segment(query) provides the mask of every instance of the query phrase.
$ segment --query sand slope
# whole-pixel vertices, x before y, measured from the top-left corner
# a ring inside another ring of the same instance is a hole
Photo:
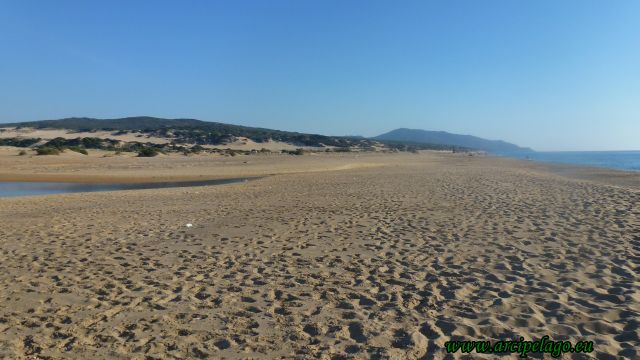
[[[507,339],[516,336],[596,341],[597,358],[640,357],[640,194],[637,189],[568,179],[528,164],[484,158],[424,154],[412,156],[368,159],[387,166],[273,176],[249,183],[205,188],[154,190],[0,199],[0,357],[103,358],[345,358],[444,359],[443,342],[453,338]]]
[[[144,133],[130,132],[123,134],[113,131],[98,131],[88,132],[67,130],[63,129],[5,128],[0,128],[0,139],[5,138],[40,138],[44,140],[50,140],[56,138],[72,139],[89,137],[90,138],[110,139],[125,142],[134,142],[158,144],[168,144],[175,140],[174,138],[154,136]],[[294,150],[298,148],[311,149],[323,151],[327,148],[334,148],[332,147],[325,147],[321,148],[308,146],[301,146],[279,141],[270,140],[263,143],[258,143],[246,137],[236,137],[234,141],[225,144],[211,145],[203,146],[207,148],[215,148],[241,150],[254,150],[267,149],[271,151],[290,150]],[[189,146],[196,144],[185,144]]]

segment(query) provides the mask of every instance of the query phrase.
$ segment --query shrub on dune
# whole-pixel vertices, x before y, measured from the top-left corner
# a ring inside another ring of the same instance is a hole
[[[159,151],[157,149],[149,147],[144,147],[146,148],[142,148],[138,153],[138,157],[154,157],[158,155],[159,153]]]
[[[88,153],[86,149],[75,146],[74,146],[67,148],[70,150],[81,154],[88,155]]]
[[[58,155],[60,154],[60,150],[56,148],[47,147],[43,147],[41,148],[37,148],[36,150],[36,154],[39,155]]]

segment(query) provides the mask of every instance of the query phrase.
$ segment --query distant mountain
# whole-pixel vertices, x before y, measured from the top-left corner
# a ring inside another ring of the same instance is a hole
[[[414,129],[400,128],[372,138],[381,141],[398,141],[412,143],[421,143],[453,146],[481,150],[492,153],[501,154],[519,152],[532,152],[532,149],[522,147],[500,140],[489,140],[469,135],[464,135],[454,134],[442,131],[430,131]]]

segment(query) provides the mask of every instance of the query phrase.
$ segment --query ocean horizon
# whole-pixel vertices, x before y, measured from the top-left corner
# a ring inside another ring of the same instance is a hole
[[[606,168],[619,170],[640,172],[640,150],[630,150],[628,151],[547,151],[512,154],[505,154],[504,156],[547,163],[576,165]]]

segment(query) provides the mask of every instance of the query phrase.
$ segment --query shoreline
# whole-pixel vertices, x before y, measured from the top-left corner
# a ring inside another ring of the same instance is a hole
[[[560,176],[567,179],[590,182],[612,186],[620,186],[640,190],[640,171],[625,170],[614,168],[562,163],[541,161],[537,160],[528,160],[504,156],[487,156],[499,160],[512,161],[521,164],[525,167],[534,170],[541,171]]]
[[[539,164],[543,164],[551,166],[560,166],[569,167],[586,168],[596,170],[609,170],[628,173],[636,174],[640,174],[640,169],[637,170],[613,167],[602,166],[586,164],[571,163],[567,162],[555,161],[551,161],[535,159],[527,159],[513,156],[505,155],[501,155],[487,154],[486,156],[498,158],[504,158],[524,161],[527,162]],[[634,152],[640,153],[640,151],[629,151]]]
[[[4,148],[4,153],[0,151],[0,167],[16,170],[0,172],[0,182],[21,182],[30,183],[45,182],[99,184],[129,184],[223,180],[227,179],[340,171],[362,168],[369,168],[395,166],[400,162],[430,161],[471,163],[476,162],[503,162],[515,168],[557,175],[568,179],[636,189],[640,189],[640,172],[600,167],[540,161],[493,155],[470,156],[459,154],[424,151],[419,154],[389,153],[318,154],[297,156],[285,155],[246,155],[234,157],[201,156],[185,157],[176,155],[151,158],[123,157],[103,157],[99,151],[87,157],[70,154],[29,158],[12,155],[13,149]]]

